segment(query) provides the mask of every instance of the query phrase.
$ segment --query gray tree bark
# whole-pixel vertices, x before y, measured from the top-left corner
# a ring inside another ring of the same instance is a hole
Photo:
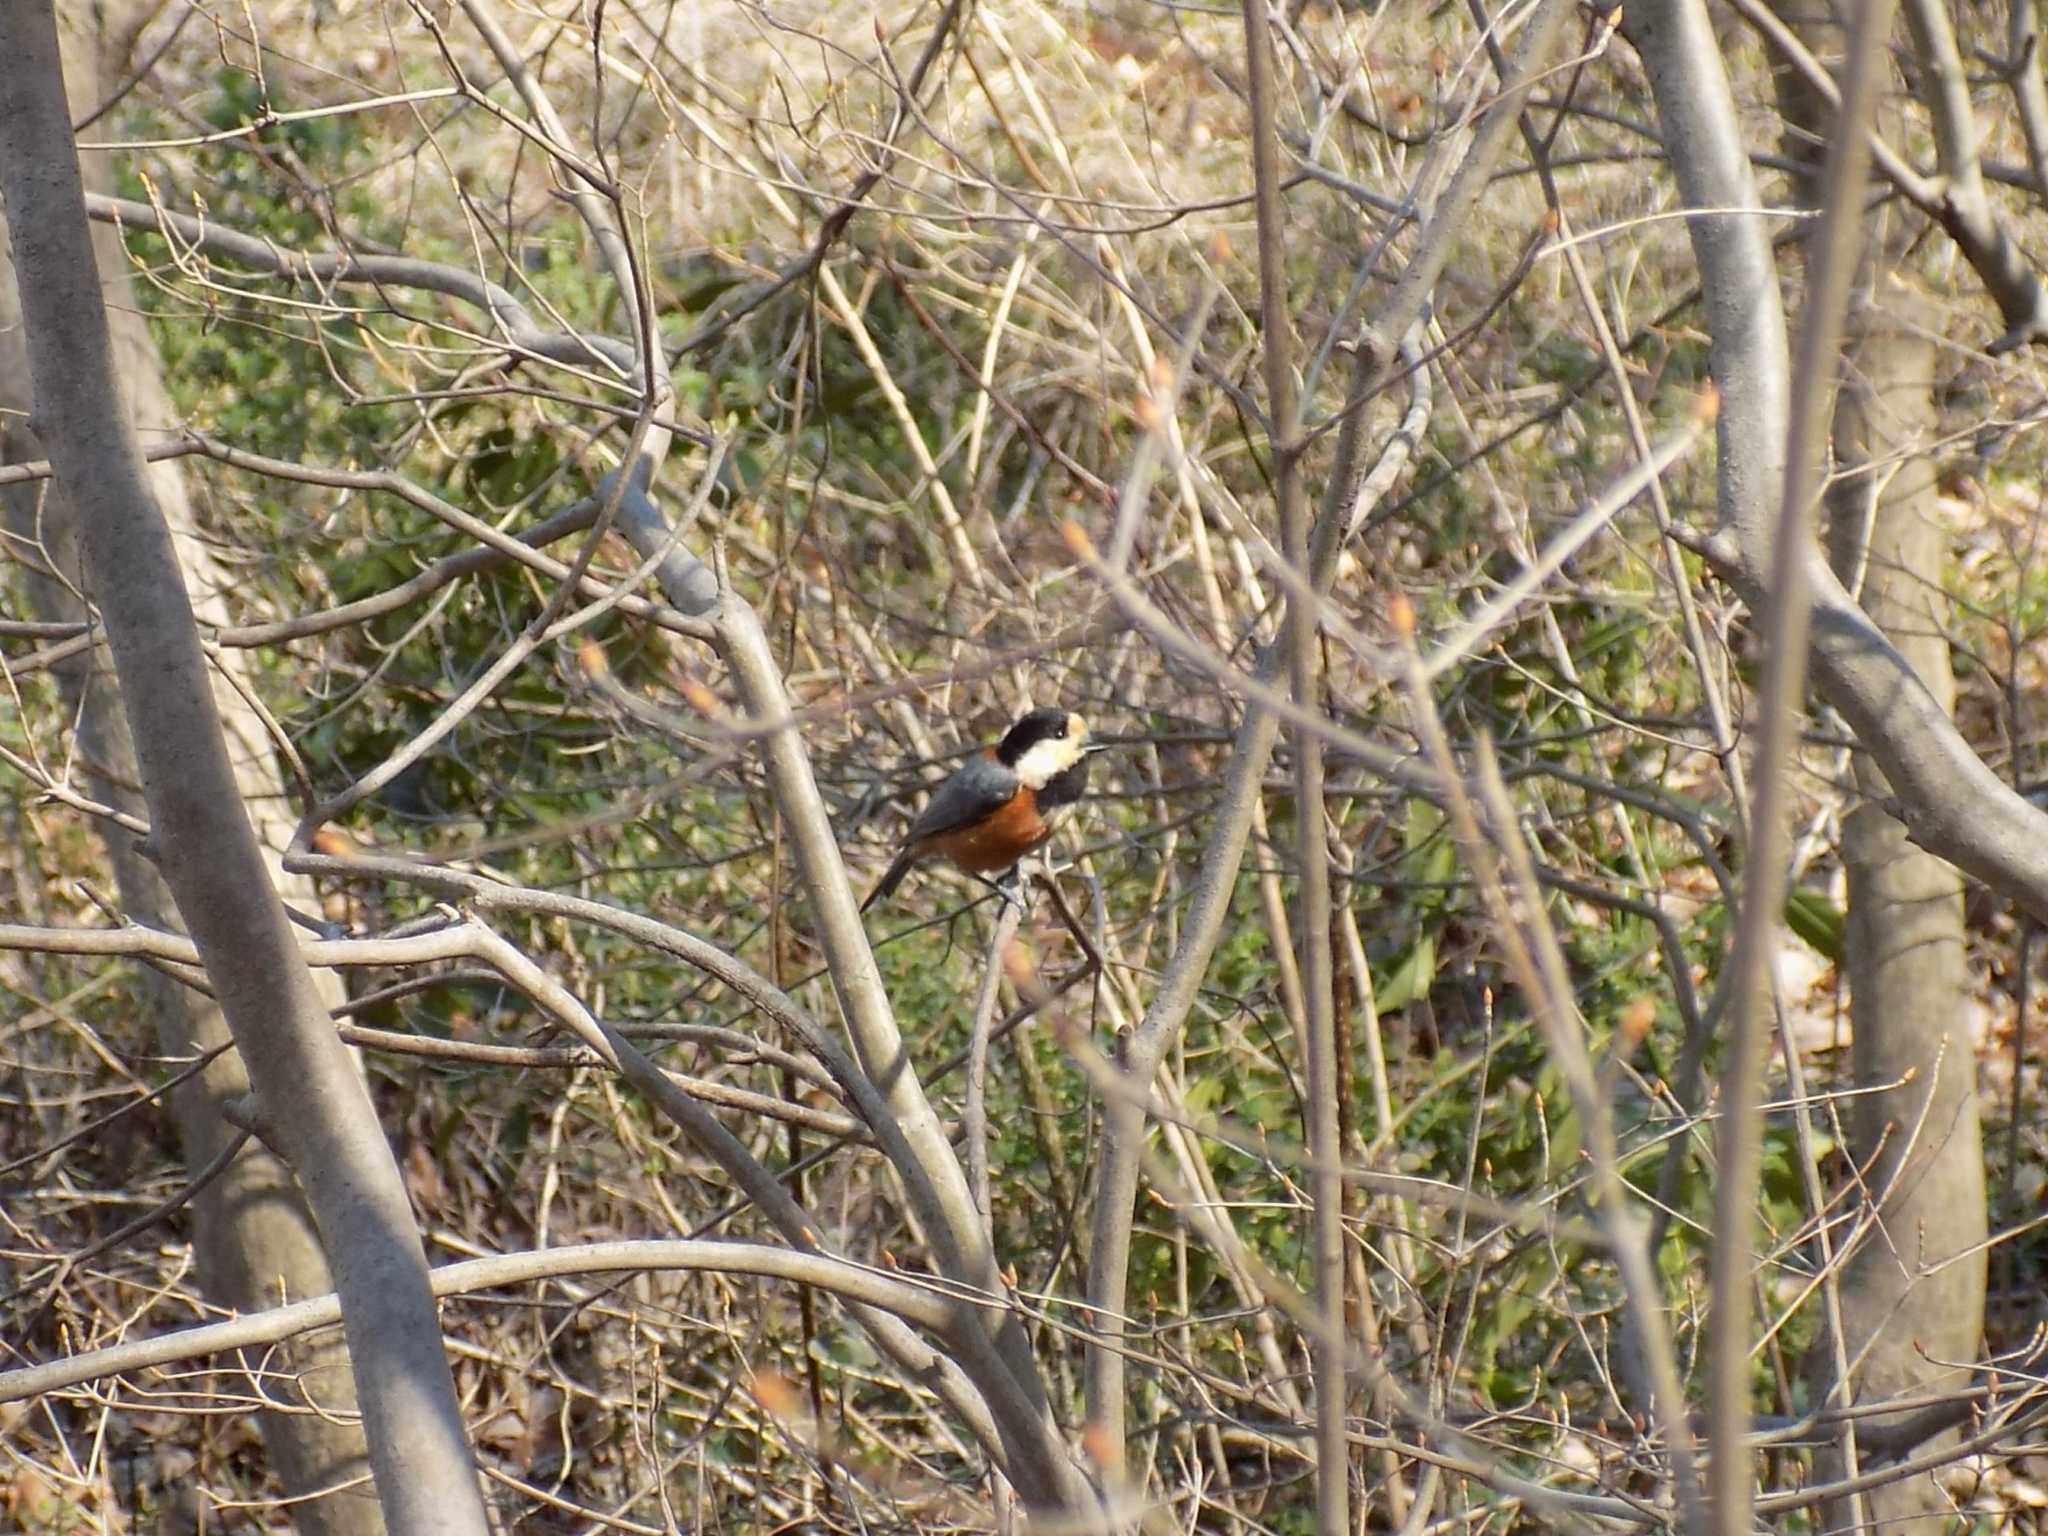
[[[391,1153],[296,943],[245,811],[171,534],[152,492],[123,392],[86,218],[56,20],[47,0],[0,8],[0,198],[5,200],[19,314],[12,329],[24,338],[38,434],[75,505],[87,590],[97,599],[120,679],[157,861],[171,896],[189,927],[277,1144],[290,1164],[319,1223],[343,1310],[359,1390],[378,1497],[394,1529],[483,1533],[487,1524],[427,1282],[424,1256]],[[91,79],[84,34],[75,27],[72,55]],[[89,111],[98,89],[81,87]]]
[[[248,1384],[287,1410],[258,1415],[274,1472],[291,1506],[295,1527],[309,1536],[377,1536],[384,1528],[373,1489],[346,1348],[337,1330],[265,1352],[263,1373]],[[333,1282],[303,1198],[288,1171],[256,1140],[192,1200],[193,1245],[207,1298],[237,1311],[252,1312],[333,1291]],[[62,665],[58,678],[68,712],[77,723],[75,745],[87,792],[102,802],[146,819],[134,749],[104,646]],[[0,495],[7,524],[17,536],[35,535],[63,578],[33,574],[25,582],[38,615],[59,621],[82,617],[72,584],[82,578],[73,513],[58,492],[39,502],[31,489],[13,486]],[[207,1166],[237,1134],[222,1109],[251,1090],[240,1056],[230,1050],[170,1094],[168,1103],[188,1169]],[[159,1053],[175,1062],[232,1043],[225,1018],[215,1002],[145,965],[137,971]],[[182,922],[160,874],[127,833],[111,828],[103,839],[125,914],[146,926],[183,932]],[[237,775],[253,808],[278,801],[282,791],[270,759],[250,754],[242,737],[253,722],[247,705],[235,697],[233,717],[222,686],[214,691],[236,746]],[[0,412],[14,409],[27,383],[11,336],[0,337]],[[0,462],[40,457],[20,430],[0,436]],[[0,328],[12,328],[12,271],[0,261]],[[308,900],[307,882],[279,880],[281,892],[295,903]],[[321,974],[321,996],[338,1002],[340,989],[332,973]],[[264,851],[274,877],[279,844],[270,841]],[[206,575],[187,565],[197,587]]]
[[[1846,1261],[1841,1280],[1843,1322],[1858,1402],[1966,1386],[1970,1372],[1939,1363],[1975,1361],[1980,1349],[1987,1280],[1987,1212],[1973,1045],[1968,1031],[1961,877],[1949,863],[1914,846],[1884,807],[1890,784],[1866,754],[1858,753],[1854,773],[1863,802],[1846,818],[1843,849],[1850,887],[1846,950],[1852,1002],[1854,1078],[1859,1089],[1899,1082],[1902,1086],[1856,1100],[1852,1153],[1877,1201],[1878,1227]],[[1862,569],[1862,604],[1909,660],[1930,692],[1952,709],[1954,692],[1947,635],[1947,599],[1939,584],[1948,541],[1933,517],[1933,468],[1920,449],[1934,438],[1932,306],[1898,284],[1886,283],[1880,299],[1864,309],[1836,415],[1837,454],[1845,474],[1829,497],[1831,553],[1844,576]],[[1953,1505],[1929,1475],[1868,1492],[1868,1518],[1897,1536],[1936,1536]],[[1889,1420],[1863,1420],[1865,1440],[1882,1441]],[[1928,1447],[1884,1446],[1887,1453]]]
[[[1893,788],[1868,753],[1858,752],[1853,767],[1861,802],[1845,820],[1843,851],[1849,887],[1846,963],[1851,992],[1855,1086],[1902,1085],[1854,1101],[1851,1154],[1872,1194],[1877,1224],[1844,1261],[1840,1282],[1843,1334],[1857,1403],[1964,1386],[1969,1371],[1939,1364],[1978,1358],[1986,1302],[1988,1221],[1973,1046],[1968,1033],[1962,883],[1954,866],[1916,846],[1885,807]],[[1845,373],[1833,416],[1837,474],[1827,498],[1829,554],[1838,574],[1946,714],[1955,702],[1945,593],[1946,537],[1934,518],[1935,475],[1926,451],[1939,429],[1934,394],[1939,316],[1902,265],[1912,234],[1901,213],[1890,209],[1873,219],[1863,298],[1851,314]],[[1908,1536],[1937,1536],[1954,1508],[1931,1475],[1870,1490],[1862,1514],[1876,1529]],[[1803,80],[1787,72],[1778,88],[1798,158],[1831,132],[1831,112]],[[1818,58],[1840,53],[1839,29],[1826,10],[1789,4],[1782,11]],[[1892,1456],[1940,1444],[1898,1445],[1901,1417],[1860,1420],[1860,1444]],[[1817,1343],[1808,1375],[1821,1387],[1836,1380],[1832,1349]],[[1855,1516],[1847,1504],[1824,1511],[1828,1528],[1847,1528]],[[1829,1451],[1816,1471],[1823,1479],[1843,1476],[1840,1451]],[[1899,123],[1881,114],[1880,127],[1896,141]]]
[[[339,1331],[270,1353],[257,1387],[287,1410],[259,1415],[264,1440],[297,1528],[311,1536],[376,1536],[385,1529],[373,1490],[346,1350]],[[192,1202],[193,1238],[200,1276],[211,1301],[245,1312],[326,1293],[334,1286],[309,1213],[291,1175],[260,1142],[254,1142]],[[76,732],[75,747],[93,798],[146,818],[133,744],[104,645],[60,666],[57,677]],[[44,483],[0,490],[0,515],[17,538],[49,562],[45,571],[26,564],[25,591],[39,616],[54,621],[83,620],[82,567],[74,510],[61,490]],[[311,911],[317,899],[309,881],[285,875],[278,858],[292,831],[279,768],[261,720],[226,678],[216,675],[214,691],[237,780],[282,898]],[[93,238],[125,408],[145,429],[174,421],[153,341],[136,303],[119,234],[99,225]],[[44,456],[25,423],[33,402],[27,354],[4,215],[0,210],[0,462],[23,462]],[[91,106],[120,74],[126,43],[146,8],[128,5],[119,15],[71,4],[58,16],[70,100]],[[169,1105],[188,1168],[207,1166],[236,1134],[222,1107],[251,1091],[241,1058],[231,1050],[170,1095]],[[225,1018],[213,1001],[144,966],[138,973],[159,1052],[173,1061],[232,1043]],[[196,613],[204,623],[227,622],[226,581],[197,530],[182,471],[169,463],[151,467],[149,483],[174,537]],[[181,931],[183,925],[161,876],[126,833],[110,829],[104,841],[125,913],[144,925]],[[338,977],[324,972],[314,981],[330,1007],[344,997]],[[85,167],[95,190],[110,190],[111,174],[104,156]],[[221,671],[247,673],[247,653],[227,650],[218,657]]]

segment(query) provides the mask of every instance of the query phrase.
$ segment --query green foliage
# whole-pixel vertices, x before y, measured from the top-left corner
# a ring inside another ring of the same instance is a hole
[[[1796,889],[1787,893],[1785,912],[1786,925],[1802,940],[1829,960],[1838,963],[1842,960],[1846,916],[1840,907],[1818,893]]]

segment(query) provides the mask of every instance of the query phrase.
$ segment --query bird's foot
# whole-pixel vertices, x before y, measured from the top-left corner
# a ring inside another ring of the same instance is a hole
[[[990,879],[984,876],[976,876],[1000,897],[1003,904],[1015,908],[1020,919],[1029,915],[1029,907],[1026,899],[1023,871],[1020,863],[998,879]]]

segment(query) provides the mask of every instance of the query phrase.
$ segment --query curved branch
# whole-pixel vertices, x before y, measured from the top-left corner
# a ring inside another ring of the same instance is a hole
[[[88,193],[85,210],[96,221],[153,231],[189,251],[229,261],[249,270],[308,285],[350,284],[417,289],[455,298],[484,311],[499,328],[508,347],[522,355],[575,367],[608,365],[608,370],[631,370],[634,360],[633,348],[612,338],[551,331],[538,326],[524,305],[505,288],[463,268],[418,258],[349,252],[315,254],[293,251],[205,220],[161,209],[133,200]]]
[[[622,1241],[494,1256],[446,1265],[430,1272],[433,1295],[443,1298],[577,1274],[677,1270],[749,1275],[813,1287],[943,1335],[958,1305],[956,1299],[903,1279],[883,1275],[845,1260],[748,1242],[696,1239]],[[124,1373],[277,1342],[340,1321],[340,1300],[330,1294],[220,1323],[169,1332],[142,1340],[79,1353],[61,1360],[0,1373],[0,1403],[23,1400]]]
[[[2048,338],[2048,293],[2027,256],[1996,216],[1984,188],[1985,168],[1979,156],[1964,64],[1945,7],[1930,0],[1914,0],[1906,7],[1931,114],[1942,175],[1937,178],[1922,177],[1878,133],[1868,134],[1876,163],[1891,185],[1918,209],[1944,227],[1998,306],[2007,330],[1985,349],[1994,356]],[[1735,8],[1800,75],[1807,87],[1839,114],[1842,96],[1833,76],[1780,18],[1757,0],[1734,0]]]

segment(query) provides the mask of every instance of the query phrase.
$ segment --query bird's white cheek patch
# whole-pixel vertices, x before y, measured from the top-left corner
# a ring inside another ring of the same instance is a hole
[[[1035,791],[1042,788],[1051,779],[1072,766],[1083,755],[1084,747],[1080,742],[1063,738],[1053,738],[1034,745],[1017,762],[1015,770],[1020,780]]]

